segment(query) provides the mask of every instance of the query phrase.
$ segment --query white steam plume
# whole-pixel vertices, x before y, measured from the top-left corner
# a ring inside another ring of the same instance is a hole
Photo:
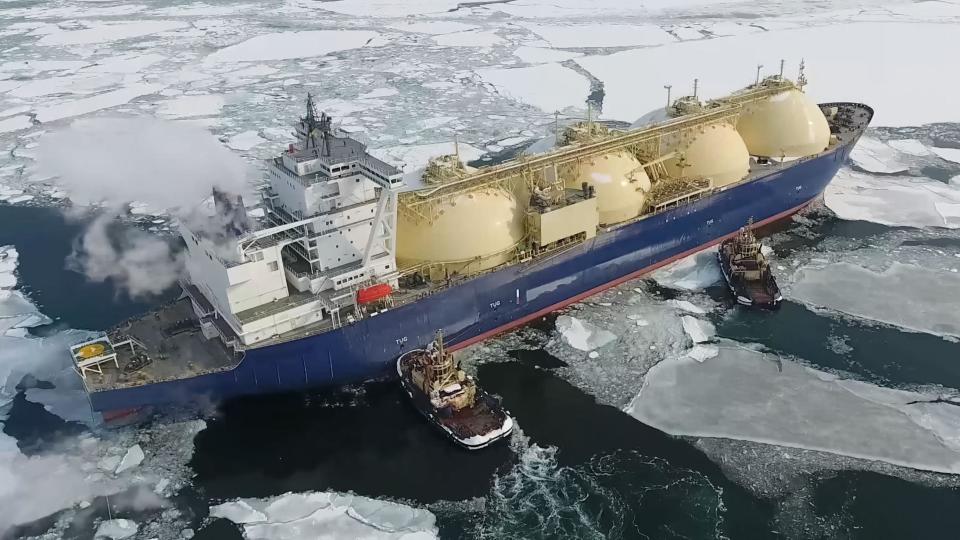
[[[113,215],[105,213],[94,219],[76,244],[68,262],[68,267],[82,272],[92,281],[101,282],[110,280],[134,297],[159,294],[174,284],[183,273],[184,265],[181,254],[173,251],[168,241],[131,227],[110,227],[116,221]]]
[[[80,119],[66,128],[46,135],[39,140],[38,161],[41,174],[58,176],[58,182],[69,194],[72,201],[82,203],[106,203],[111,206],[137,201],[145,202],[154,207],[167,209],[188,208],[211,196],[213,186],[230,193],[240,194],[248,190],[249,167],[242,159],[221,145],[210,133],[195,125],[146,117],[120,118]]]
[[[201,201],[210,197],[214,187],[226,193],[241,194],[249,190],[251,170],[242,159],[225,148],[208,132],[195,125],[143,117],[129,118],[96,118],[79,120],[68,127],[45,136],[39,141],[38,160],[41,172],[55,177],[74,203],[101,204],[109,208],[121,208],[133,201],[145,202],[149,207],[165,209],[182,220],[207,229],[222,224],[223,220],[204,216],[200,220],[194,210]],[[159,238],[131,228],[124,230],[109,226],[120,211],[115,210],[93,220],[77,244],[68,264],[94,281],[110,280],[133,296],[157,294],[174,284],[184,271],[182,257],[171,249],[171,245]]]

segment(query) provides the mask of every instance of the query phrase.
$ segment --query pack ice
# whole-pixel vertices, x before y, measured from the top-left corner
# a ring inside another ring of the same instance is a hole
[[[360,496],[330,492],[310,492],[306,493],[289,493],[265,499],[239,499],[211,507],[210,516],[224,518],[243,526],[245,539],[252,540],[283,538],[288,540],[303,539],[329,539],[350,538],[410,540],[425,540],[437,538],[438,532],[433,514],[428,511],[386,501],[382,501]]]
[[[617,339],[615,334],[600,328],[588,322],[566,315],[562,315],[557,318],[556,327],[565,343],[581,351],[591,351],[601,347]]]
[[[859,220],[894,226],[960,228],[960,191],[949,185],[930,179],[905,176],[892,176],[878,177],[842,168],[824,191],[824,202],[838,217],[848,220]]]
[[[960,312],[956,311],[957,294],[960,289],[960,274],[940,271],[922,266],[895,262],[883,272],[877,272],[846,262],[839,262],[820,266],[811,265],[800,269],[787,294],[792,298],[814,306],[842,312],[854,316],[881,322],[920,332],[960,337]],[[897,291],[893,308],[891,294],[877,294],[877,291]]]
[[[639,420],[675,435],[734,439],[829,452],[863,459],[878,460],[901,466],[944,473],[960,473],[960,408],[953,404],[932,402],[940,396],[885,388],[862,382],[842,379],[775,355],[724,342],[717,347],[718,356],[702,361],[684,356],[665,360],[651,369],[640,392],[625,410]]]

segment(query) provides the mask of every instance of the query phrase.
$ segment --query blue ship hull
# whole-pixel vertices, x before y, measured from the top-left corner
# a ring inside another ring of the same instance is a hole
[[[426,345],[440,328],[452,349],[460,348],[519,325],[714,244],[731,235],[752,218],[757,226],[785,218],[819,197],[857,142],[855,138],[816,158],[786,165],[783,169],[602,234],[559,255],[503,268],[370,318],[331,331],[290,342],[248,350],[242,362],[233,370],[135,387],[92,392],[89,397],[94,411],[115,411],[165,403],[223,399],[241,395],[282,392],[322,386],[347,384],[388,375],[400,354]]]

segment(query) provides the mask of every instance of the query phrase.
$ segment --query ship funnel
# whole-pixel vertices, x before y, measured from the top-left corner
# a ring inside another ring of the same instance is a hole
[[[228,236],[239,237],[250,229],[248,217],[242,199],[241,195],[232,195],[214,188],[213,193],[214,204],[217,215],[223,220],[224,227],[224,231]]]

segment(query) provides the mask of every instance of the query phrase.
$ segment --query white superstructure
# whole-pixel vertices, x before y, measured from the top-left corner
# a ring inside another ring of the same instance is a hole
[[[269,228],[242,232],[244,218],[234,219],[228,214],[244,211],[242,204],[234,205],[223,197],[216,197],[219,216],[235,234],[208,234],[182,227],[181,233],[187,245],[187,266],[190,283],[185,285],[208,338],[219,334],[228,343],[244,347],[287,336],[298,330],[307,332],[341,324],[341,317],[357,316],[357,290],[377,284],[396,285],[395,238],[398,190],[403,186],[402,172],[367,153],[365,144],[336,129],[326,114],[318,116],[308,95],[306,115],[296,124],[296,140],[282,155],[268,162],[269,187],[262,192]]]

